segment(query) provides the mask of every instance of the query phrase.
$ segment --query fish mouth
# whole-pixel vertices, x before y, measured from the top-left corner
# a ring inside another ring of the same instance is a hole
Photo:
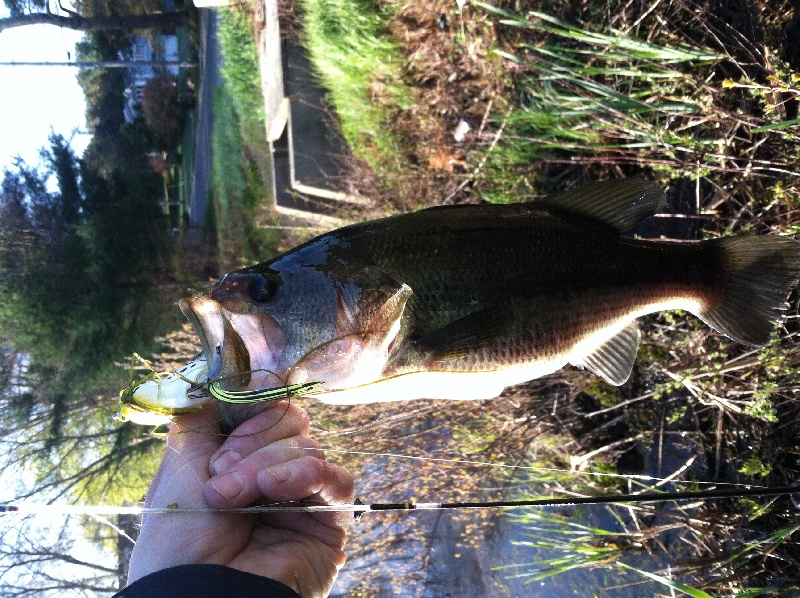
[[[229,391],[248,391],[275,388],[284,386],[285,374],[279,370],[280,359],[285,343],[285,336],[274,318],[264,313],[241,313],[229,310],[205,293],[191,299],[185,299],[180,302],[181,310],[193,326],[200,339],[203,352],[208,364],[208,382]]]

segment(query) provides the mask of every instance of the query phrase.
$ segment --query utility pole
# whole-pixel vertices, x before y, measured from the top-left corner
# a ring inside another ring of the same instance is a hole
[[[12,61],[8,62],[0,62],[0,67],[5,66],[44,66],[90,68],[124,68],[147,67],[157,68],[160,67],[169,67],[190,68],[199,66],[197,62],[189,61],[105,61],[69,62],[41,62]]]

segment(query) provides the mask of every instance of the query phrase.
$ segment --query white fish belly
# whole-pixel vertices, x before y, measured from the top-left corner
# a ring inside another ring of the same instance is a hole
[[[327,404],[349,405],[422,399],[453,400],[475,400],[490,399],[499,395],[506,387],[522,383],[555,372],[567,364],[567,360],[559,361],[537,362],[495,371],[459,372],[428,371],[403,374],[387,378],[365,385],[318,394],[314,397]]]
[[[542,359],[506,366],[501,369],[485,371],[430,371],[412,372],[393,376],[358,386],[319,393],[314,397],[322,402],[330,404],[349,405],[422,399],[453,400],[482,400],[497,397],[507,387],[523,383],[555,372],[569,364],[578,364],[598,347],[616,335],[639,316],[659,311],[674,309],[683,309],[696,314],[701,310],[701,303],[693,298],[675,297],[665,299],[657,303],[646,304],[607,323],[582,339],[567,352]]]

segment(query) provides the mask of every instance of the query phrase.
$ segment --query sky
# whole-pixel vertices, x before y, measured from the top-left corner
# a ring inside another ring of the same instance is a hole
[[[34,67],[0,66],[0,169],[11,166],[14,157],[19,155],[31,166],[39,163],[38,149],[47,145],[51,130],[62,135],[68,140],[72,137],[72,148],[80,157],[91,137],[86,133],[84,96],[76,80],[77,69],[73,67]],[[0,33],[0,62],[13,61],[68,61],[67,52],[75,59],[74,44],[82,38],[82,33],[51,26],[29,26],[6,30]],[[0,4],[0,18],[8,15],[7,9]]]
[[[85,99],[76,78],[79,69],[72,67],[26,67],[0,66],[0,179],[2,179],[2,169],[11,167],[15,157],[19,155],[31,166],[40,164],[39,149],[48,145],[48,138],[52,130],[70,140],[72,148],[78,156],[82,155],[91,137],[86,133],[85,114]],[[82,38],[83,33],[51,26],[30,26],[6,30],[0,33],[0,62],[17,61],[67,61],[75,59],[74,44]],[[75,527],[72,532],[76,542],[73,546],[72,555],[89,561],[106,564],[110,561],[98,557],[96,547],[91,546]],[[64,519],[62,515],[52,517],[37,517],[34,526],[38,529],[60,529]],[[8,500],[13,493],[9,487],[0,492],[0,500]],[[7,8],[0,2],[0,18],[8,16]],[[63,567],[59,574],[66,575],[69,567]]]

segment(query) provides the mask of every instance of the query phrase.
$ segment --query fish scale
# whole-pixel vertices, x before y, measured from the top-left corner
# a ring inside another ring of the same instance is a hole
[[[783,236],[726,238],[695,243],[673,243],[629,238],[624,235],[664,206],[663,192],[640,178],[601,182],[524,204],[443,206],[348,226],[318,237],[270,261],[228,274],[207,292],[182,302],[182,309],[194,325],[202,341],[210,383],[221,397],[252,396],[263,389],[272,398],[281,388],[312,389],[319,400],[343,404],[416,399],[486,399],[497,395],[506,387],[551,373],[568,364],[584,367],[612,384],[623,384],[630,375],[641,336],[635,322],[641,315],[669,309],[685,309],[730,338],[756,347],[767,343],[777,324],[784,322],[785,298],[800,274],[800,243]],[[253,414],[220,405],[231,427]]]

